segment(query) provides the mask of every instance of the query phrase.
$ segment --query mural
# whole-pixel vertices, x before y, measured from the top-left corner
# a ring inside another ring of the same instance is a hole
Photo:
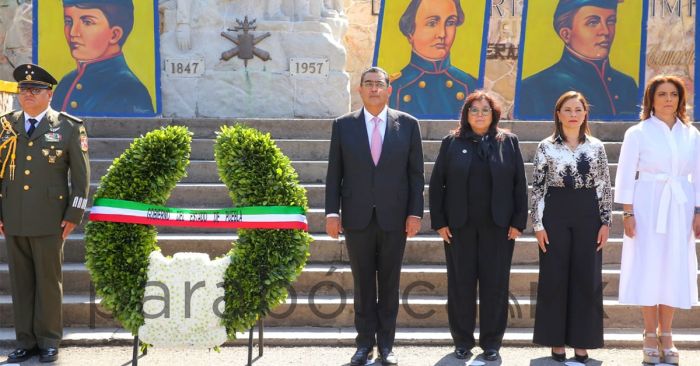
[[[638,118],[639,109],[638,105],[643,91],[644,61],[646,45],[646,33],[641,30],[646,28],[646,1],[592,0],[526,0],[524,5],[520,47],[520,57],[515,96],[515,119],[548,120],[552,118],[554,104],[560,95],[569,90],[581,91],[591,103],[591,118],[606,120],[634,120]]]
[[[483,85],[486,39],[490,9],[487,0],[384,0],[379,18],[374,63],[389,72],[392,88],[390,107],[410,113],[419,118],[454,119],[458,117],[466,95]]]
[[[61,1],[34,1],[34,62],[42,65],[59,80],[51,103],[52,108],[80,116],[153,116],[160,113],[158,42],[157,31],[158,20],[157,1],[107,0],[65,0]]]

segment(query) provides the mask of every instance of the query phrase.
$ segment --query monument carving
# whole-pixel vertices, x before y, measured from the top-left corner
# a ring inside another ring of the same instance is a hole
[[[221,32],[221,36],[233,42],[237,46],[221,54],[221,59],[227,61],[236,56],[240,59],[244,60],[244,64],[247,68],[247,62],[255,57],[257,57],[264,61],[270,60],[270,53],[255,46],[264,39],[270,36],[270,32],[255,36],[248,31],[256,29],[255,23],[256,19],[249,21],[246,15],[243,22],[236,19],[237,26],[233,28],[228,28],[228,32],[237,32],[242,31],[243,33],[236,36],[226,32]]]
[[[331,117],[346,113],[350,108],[349,76],[346,70],[346,50],[343,44],[343,37],[348,27],[348,21],[342,8],[342,0],[168,0],[159,2],[162,22],[160,49],[164,70],[161,80],[163,115],[167,117],[215,117],[222,118],[251,117],[274,118],[309,117]],[[320,84],[314,75],[290,73],[290,59],[305,59],[328,60],[323,70],[328,80]]]

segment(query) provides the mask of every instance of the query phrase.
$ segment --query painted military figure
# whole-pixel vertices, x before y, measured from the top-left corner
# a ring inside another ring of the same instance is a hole
[[[64,34],[72,56],[76,60],[77,68],[64,76],[58,84],[51,104],[54,109],[80,115],[96,116],[113,115],[149,115],[155,113],[149,91],[130,68],[122,52],[122,48],[134,26],[134,8],[132,0],[63,0],[64,12]]]
[[[389,106],[416,116],[441,116],[457,118],[466,96],[477,88],[477,80],[472,76],[452,65],[450,59],[450,51],[455,39],[458,27],[464,23],[465,16],[459,0],[411,0],[400,20],[399,25],[400,30],[407,38],[412,47],[410,63],[396,75],[391,75],[391,82],[394,92],[389,100]]]
[[[55,361],[58,357],[58,350],[62,337],[62,269],[64,240],[81,221],[87,202],[89,183],[88,141],[85,128],[79,119],[54,110],[49,106],[56,81],[48,72],[36,65],[25,64],[17,67],[12,75],[19,84],[19,103],[22,109],[1,116],[0,178],[1,182],[0,230],[6,241],[12,292],[14,323],[18,348],[8,356],[8,363],[19,363],[38,353],[42,362]]]
[[[639,109],[636,105],[639,98],[638,86],[633,78],[613,68],[610,63],[609,54],[615,38],[618,0],[560,0],[555,10],[553,26],[565,45],[562,57],[558,62],[546,69],[523,80],[518,91],[519,102],[516,111],[516,117],[523,119],[531,118],[536,119],[551,118],[551,106],[555,104],[560,95],[569,90],[580,91],[591,103],[591,117],[596,118],[625,119],[634,119],[638,117]]]

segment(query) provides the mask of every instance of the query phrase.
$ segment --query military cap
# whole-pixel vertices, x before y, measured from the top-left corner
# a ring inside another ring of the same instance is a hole
[[[50,89],[57,84],[56,80],[49,72],[37,65],[33,64],[23,64],[14,69],[13,76],[18,83],[20,87],[32,87],[37,88]]]
[[[554,15],[554,19],[556,19],[563,14],[576,9],[586,6],[592,6],[609,9],[616,9],[618,5],[619,0],[560,0],[558,4]]]
[[[66,7],[80,5],[84,4],[88,4],[88,3],[92,5],[97,4],[105,4],[125,6],[129,7],[133,7],[133,0],[63,0],[63,6]]]

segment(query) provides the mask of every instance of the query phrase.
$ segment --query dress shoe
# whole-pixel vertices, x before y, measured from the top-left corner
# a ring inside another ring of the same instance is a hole
[[[369,347],[358,347],[355,353],[351,359],[350,365],[355,366],[363,366],[367,363],[368,359],[371,359],[373,355],[373,349]]]
[[[398,359],[396,355],[389,349],[381,349],[380,352],[381,364],[384,365],[398,365]]]
[[[53,362],[57,360],[58,358],[58,354],[59,352],[57,348],[52,347],[48,347],[48,348],[40,350],[39,361],[43,363]]]
[[[459,359],[465,359],[469,357],[471,353],[470,351],[465,348],[461,347],[456,347],[454,353],[456,358]]]
[[[498,350],[492,349],[487,349],[483,354],[483,359],[487,361],[494,361],[498,360],[499,356],[499,354]]]
[[[19,363],[27,360],[39,352],[38,348],[35,347],[31,349],[18,348],[9,354],[7,360],[8,363]]]
[[[588,354],[582,355],[575,354],[574,357],[576,361],[580,363],[584,363],[584,364],[588,361],[589,357]]]
[[[567,358],[566,357],[566,353],[557,353],[553,351],[551,353],[551,357],[554,361],[561,362],[565,362]]]

